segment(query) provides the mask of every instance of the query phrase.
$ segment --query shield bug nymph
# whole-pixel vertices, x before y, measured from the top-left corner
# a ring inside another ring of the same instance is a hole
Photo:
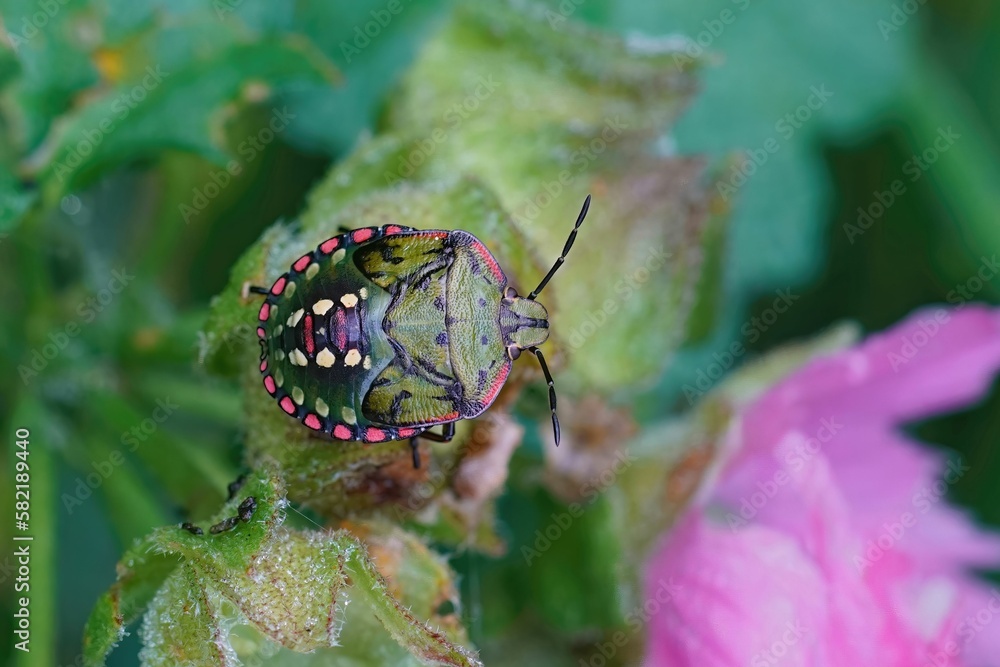
[[[375,443],[410,438],[415,468],[420,466],[416,437],[439,441],[451,440],[456,420],[475,418],[493,403],[508,377],[513,362],[524,350],[536,355],[548,385],[550,409],[556,444],[560,439],[553,380],[539,347],[549,335],[548,312],[535,298],[563,264],[592,201],[588,195],[560,256],[536,288],[526,297],[518,295],[490,250],[472,234],[459,230],[420,230],[395,224],[360,228],[332,237],[297,259],[268,289],[250,286],[249,290],[266,297],[259,310],[257,331],[262,349],[260,368],[265,389],[285,412],[313,430],[337,440]],[[438,424],[444,425],[441,435],[427,430]]]

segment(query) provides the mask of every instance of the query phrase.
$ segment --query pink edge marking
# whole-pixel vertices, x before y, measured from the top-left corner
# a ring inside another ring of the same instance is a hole
[[[290,415],[294,415],[296,411],[296,408],[292,400],[289,396],[284,396],[279,403],[279,404],[284,411]]]
[[[257,330],[257,335],[262,339],[266,338],[266,332],[264,328],[262,327],[258,327]]]
[[[314,430],[322,430],[322,425],[317,415],[312,413],[310,413],[303,419],[303,423],[310,428]]]
[[[276,391],[276,387],[273,377],[269,375],[264,378],[263,382],[266,390],[273,396]]]
[[[356,243],[360,243],[369,239],[374,235],[374,230],[371,228],[361,228],[352,232],[352,240]]]
[[[275,282],[270,291],[274,295],[278,296],[283,292],[287,282],[287,280],[283,275]]]
[[[352,439],[352,435],[349,428],[342,424],[336,424],[333,430],[333,436],[338,439],[343,440],[348,440]]]
[[[488,249],[480,242],[476,241],[472,244],[473,250],[485,261],[496,278],[502,282],[504,279],[504,275],[499,265]]]
[[[260,370],[263,374],[267,369],[267,360],[265,359],[266,360],[262,360],[260,366]]]
[[[398,430],[398,436],[401,438],[408,438],[412,436],[416,433],[418,429],[408,428]]]
[[[385,227],[384,232],[385,235],[390,235],[397,234],[403,231],[401,226],[395,225],[389,225]]]
[[[311,254],[306,254],[299,258],[293,265],[293,269],[299,272],[303,272],[309,265],[312,261]]]
[[[493,402],[502,388],[510,371],[512,363],[508,363],[491,386],[483,400],[483,404],[488,406]]]
[[[364,433],[364,442],[381,442],[387,439],[387,435],[385,431],[374,427],[367,427]]]
[[[304,318],[303,328],[304,344],[308,355],[312,356],[315,350],[315,346],[313,330],[313,320],[312,315],[307,313]]]
[[[258,316],[259,321],[267,321],[270,313],[270,305],[266,301],[260,308]]]
[[[328,254],[334,251],[339,245],[340,241],[339,237],[333,237],[322,243],[319,248],[322,253]]]

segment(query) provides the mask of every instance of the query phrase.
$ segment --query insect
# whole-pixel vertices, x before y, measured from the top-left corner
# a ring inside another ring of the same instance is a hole
[[[336,440],[372,443],[410,439],[414,467],[420,466],[417,436],[444,443],[453,438],[456,420],[476,418],[494,402],[522,350],[536,355],[548,385],[550,410],[556,445],[560,439],[554,383],[539,346],[549,337],[548,311],[535,299],[564,262],[591,205],[588,195],[560,256],[536,288],[526,298],[518,295],[489,249],[473,235],[465,231],[419,230],[395,224],[354,229],[328,239],[296,260],[269,288],[249,287],[249,291],[266,297],[259,310],[257,332],[262,350],[259,367],[265,388],[283,410],[309,428]],[[441,434],[428,431],[435,425],[443,425]]]
[[[194,535],[203,535],[203,530],[199,527],[189,522],[183,522],[180,527]]]

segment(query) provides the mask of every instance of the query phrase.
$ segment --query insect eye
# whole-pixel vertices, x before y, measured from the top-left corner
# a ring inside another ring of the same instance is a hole
[[[511,360],[517,360],[521,353],[521,349],[515,345],[512,344],[507,347],[507,353]]]
[[[512,286],[508,286],[505,290],[504,294],[504,298],[508,300],[513,300],[518,296],[516,290]]]

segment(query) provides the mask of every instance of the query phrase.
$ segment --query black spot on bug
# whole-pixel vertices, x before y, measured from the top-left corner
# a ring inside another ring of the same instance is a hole
[[[477,388],[478,392],[482,392],[485,388],[489,375],[487,371],[481,368],[478,373],[478,379]]]
[[[440,346],[444,346],[448,344],[448,337],[447,332],[441,332],[437,334],[435,340],[436,344]]]
[[[185,530],[194,535],[203,535],[203,530],[199,527],[189,522],[185,522],[181,524],[181,528]]]
[[[481,308],[485,308],[487,304],[487,302],[485,298],[480,297],[478,300],[478,303]]]
[[[412,396],[412,393],[406,390],[402,390],[394,396],[392,405],[390,409],[390,414],[393,421],[398,422],[401,414],[402,406],[403,401]]]
[[[433,304],[437,310],[441,311],[445,311],[445,305],[444,298],[440,296],[434,298]]]
[[[254,496],[249,496],[238,506],[238,518],[244,522],[249,522],[258,505]]]
[[[232,530],[239,522],[239,517],[230,517],[210,527],[209,531],[213,534],[218,534]]]
[[[489,344],[489,340],[487,335],[483,335],[481,338],[481,344],[485,346]]]

